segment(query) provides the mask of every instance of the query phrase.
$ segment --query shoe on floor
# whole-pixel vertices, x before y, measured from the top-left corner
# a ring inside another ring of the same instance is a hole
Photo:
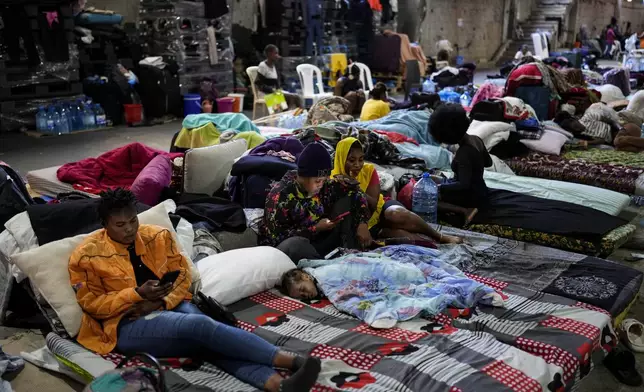
[[[625,319],[620,326],[620,335],[625,345],[630,349],[635,352],[644,353],[644,324],[634,319]]]

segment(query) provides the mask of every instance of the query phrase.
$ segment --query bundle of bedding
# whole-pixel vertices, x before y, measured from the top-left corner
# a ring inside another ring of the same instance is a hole
[[[186,116],[182,124],[182,129],[175,135],[171,144],[171,151],[184,152],[191,148],[197,148],[220,144],[233,140],[243,139],[247,141],[248,148],[253,148],[262,143],[267,139],[261,135],[259,128],[244,115],[240,113],[221,113],[215,114],[203,113]]]
[[[574,387],[615,345],[616,339],[611,326],[611,317],[622,317],[636,297],[642,282],[641,272],[603,260],[449,228],[439,228],[441,232],[464,236],[470,245],[441,246],[437,259],[460,269],[470,278],[494,290],[504,299],[505,309],[483,305],[466,309],[449,308],[434,316],[401,322],[392,328],[374,329],[348,314],[339,311],[326,299],[306,303],[289,298],[261,284],[243,298],[226,296],[219,298],[230,306],[238,320],[238,327],[254,333],[272,343],[294,353],[322,358],[322,370],[313,391],[333,391],[354,388],[371,391],[444,389],[463,390],[473,389],[502,390],[509,388],[536,391]],[[115,353],[99,356],[66,339],[51,333],[47,338],[47,348],[22,355],[37,365],[87,381],[113,368],[124,357]],[[251,387],[207,363],[200,364],[180,359],[168,359],[163,362],[167,368],[190,383],[216,391],[255,391]],[[254,274],[235,274],[232,280],[222,271],[216,272],[220,283],[212,282],[204,268],[200,267],[204,287],[242,287],[246,290]],[[426,250],[416,247],[405,247],[406,251],[422,255]],[[359,291],[353,290],[347,297],[360,302]],[[227,254],[223,252],[212,265],[221,265]],[[260,248],[248,250],[247,260],[256,259],[249,252],[265,252]],[[141,363],[131,362],[127,366],[137,366]],[[236,261],[243,258],[230,254]]]
[[[161,187],[169,185],[172,169],[170,160],[179,157],[183,157],[183,153],[169,153],[151,148],[139,143],[132,143],[107,152],[96,158],[88,158],[78,162],[68,163],[57,169],[57,178],[60,182],[71,184],[73,188],[88,193],[97,194],[104,190],[116,187],[133,188],[140,188],[141,192],[149,192],[145,188],[150,186],[150,182],[158,182]],[[144,173],[146,169],[151,173]]]

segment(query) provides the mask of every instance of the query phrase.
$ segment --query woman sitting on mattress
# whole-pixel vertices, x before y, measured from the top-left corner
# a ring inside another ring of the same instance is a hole
[[[323,257],[339,247],[355,249],[368,247],[372,245],[373,240],[368,228],[369,212],[364,194],[358,190],[328,178],[332,168],[331,157],[322,144],[312,143],[305,147],[298,159],[296,171],[288,172],[270,191],[266,201],[263,221],[260,227],[260,244],[276,247],[286,254],[296,263],[303,259],[315,259]]]
[[[342,140],[337,144],[332,178],[349,186],[357,187],[365,193],[371,214],[368,224],[372,235],[384,238],[397,238],[404,237],[413,239],[422,235],[443,243],[459,243],[463,241],[459,238],[441,234],[436,231],[419,216],[405,208],[402,204],[395,200],[385,199],[380,192],[380,184],[378,175],[373,165],[364,162],[364,154],[362,145],[356,138],[350,137]]]
[[[485,167],[492,166],[493,162],[482,140],[478,137],[466,134],[471,122],[461,104],[443,104],[438,107],[430,117],[429,130],[434,140],[440,143],[450,145],[458,144],[459,148],[452,161],[451,166],[455,176],[453,180],[449,180],[439,186],[439,210],[463,215],[465,219],[465,224],[469,223],[478,212],[477,208],[483,205],[487,199],[488,189],[483,178]],[[436,182],[441,183],[442,179],[433,178]]]
[[[315,358],[306,358],[290,355],[252,333],[220,323],[205,315],[189,302],[191,279],[187,259],[179,253],[172,233],[166,229],[151,225],[139,225],[136,212],[134,195],[129,191],[120,188],[102,193],[98,212],[105,228],[88,236],[72,254],[69,264],[70,281],[83,312],[82,324],[77,339],[80,344],[100,354],[107,354],[114,350],[127,354],[145,352],[158,357],[197,357],[205,359],[246,383],[267,391],[308,391],[315,383],[320,370],[320,361]],[[163,274],[180,271],[173,283],[160,283]],[[275,371],[277,367],[295,371],[291,378],[285,379]]]
[[[338,79],[334,91],[334,95],[342,97],[349,101],[350,105],[347,111],[348,114],[353,114],[360,113],[365,102],[365,93],[363,89],[364,87],[360,77],[361,75],[361,70],[356,64],[350,64],[346,75]]]

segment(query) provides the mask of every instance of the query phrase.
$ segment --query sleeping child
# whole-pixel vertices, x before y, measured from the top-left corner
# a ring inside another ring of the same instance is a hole
[[[420,316],[434,316],[448,307],[465,308],[481,305],[503,306],[503,298],[491,288],[466,277],[460,270],[440,260],[440,251],[411,245],[381,247],[373,252],[352,253],[330,260],[302,260],[298,265],[301,269],[290,270],[283,275],[281,287],[285,294],[297,299],[311,300],[324,294],[338,310],[351,314],[375,328],[393,328],[398,321],[405,321]]]

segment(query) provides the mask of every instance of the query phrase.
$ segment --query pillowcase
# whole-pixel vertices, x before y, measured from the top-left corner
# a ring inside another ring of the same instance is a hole
[[[83,234],[73,237],[48,243],[40,247],[16,254],[11,256],[11,261],[16,265],[26,274],[58,316],[68,334],[72,337],[76,336],[79,331],[83,312],[77,302],[75,293],[70,284],[68,268],[69,260],[73,251],[91,234]],[[173,201],[166,201],[138,215],[140,224],[154,224],[165,228],[175,233],[166,209],[176,207]],[[199,272],[188,258],[193,279],[193,287],[199,287]],[[177,244],[182,254],[186,255],[182,248],[180,243]]]
[[[557,132],[548,130],[544,130],[542,137],[538,140],[530,140],[524,139],[519,141],[530,149],[535,151],[553,155],[559,155],[562,147],[568,139],[565,135]]]
[[[136,178],[131,186],[131,190],[139,201],[150,206],[158,204],[162,190],[170,185],[172,173],[172,163],[169,157],[162,155],[158,155],[149,162]]]
[[[247,149],[247,144],[246,140],[241,139],[218,145],[192,149],[186,152],[184,159],[184,192],[189,193],[204,194],[211,195],[221,188],[226,178],[232,167],[234,160],[242,155]]]
[[[472,120],[467,132],[470,135],[477,136],[484,142],[485,146],[488,151],[498,144],[503,141],[507,141],[510,135],[510,131],[516,130],[515,125],[502,122]]]
[[[202,285],[201,292],[215,299],[226,306],[245,298],[262,292],[272,288],[280,281],[283,274],[296,267],[289,257],[278,249],[270,247],[256,247],[252,248],[237,249],[210,256],[201,260],[198,264]]]

